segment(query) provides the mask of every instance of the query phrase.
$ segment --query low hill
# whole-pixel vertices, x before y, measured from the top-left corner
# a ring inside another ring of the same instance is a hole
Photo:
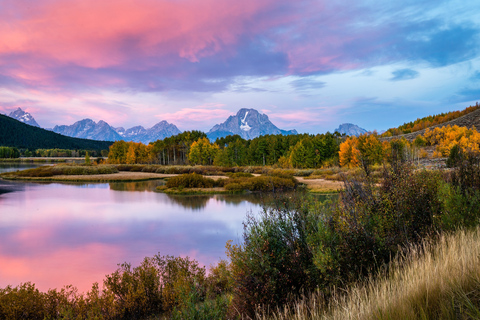
[[[477,101],[476,105],[470,106],[460,111],[452,111],[435,115],[431,115],[426,117],[416,119],[416,120],[404,124],[396,128],[391,128],[386,131],[382,136],[393,136],[410,133],[417,132],[428,127],[437,126],[450,121],[454,120],[470,113],[479,109],[480,109],[480,106]]]
[[[434,125],[424,129],[410,133],[406,134],[382,138],[382,139],[389,140],[395,138],[401,138],[403,137],[408,140],[413,141],[419,135],[423,135],[426,129],[432,129],[438,127],[444,127],[449,125],[452,126],[456,125],[460,127],[465,127],[470,128],[475,127],[477,130],[480,129],[480,109],[477,109],[465,115],[449,121]]]
[[[108,149],[113,142],[105,141],[100,141],[67,137],[44,129],[25,124],[12,118],[0,114],[0,146],[34,149],[42,148],[49,149],[53,148],[66,149],[100,150]]]

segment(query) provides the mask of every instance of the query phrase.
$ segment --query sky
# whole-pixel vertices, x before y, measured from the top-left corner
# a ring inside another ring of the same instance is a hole
[[[183,130],[208,130],[242,108],[253,108],[267,115],[278,128],[315,134],[333,130],[343,123],[353,123],[368,130],[385,130],[424,116],[466,108],[480,99],[480,1],[405,0],[401,1],[369,0],[125,0],[0,0],[0,113],[7,114],[19,107],[31,113],[42,127],[51,128],[56,125],[69,125],[84,118],[107,121],[113,127],[151,126],[164,119]]]

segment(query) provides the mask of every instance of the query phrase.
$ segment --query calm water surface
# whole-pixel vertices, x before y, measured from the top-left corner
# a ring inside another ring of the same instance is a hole
[[[101,283],[106,275],[116,270],[118,263],[129,262],[136,267],[144,257],[156,254],[189,256],[208,266],[225,257],[225,243],[229,240],[241,240],[242,223],[247,212],[261,212],[261,199],[255,197],[235,196],[169,196],[165,194],[152,192],[161,181],[130,183],[69,184],[65,183],[33,183],[11,182],[0,180],[0,287],[31,281],[42,291],[72,284],[85,293],[94,281]],[[0,164],[0,171],[15,170],[23,168]]]

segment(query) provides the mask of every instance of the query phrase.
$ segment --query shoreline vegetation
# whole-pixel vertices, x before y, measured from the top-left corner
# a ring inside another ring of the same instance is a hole
[[[250,175],[253,178],[262,176],[272,176],[278,182],[278,178],[292,177],[296,178],[295,186],[289,185],[288,190],[294,189],[299,184],[303,184],[310,192],[321,193],[338,193],[343,187],[342,181],[337,181],[340,177],[337,171],[331,169],[325,170],[298,170],[275,169],[263,167],[244,167],[226,168],[210,166],[173,166],[151,165],[123,165],[101,164],[94,165],[76,164],[58,164],[51,166],[47,166],[0,174],[0,178],[7,180],[62,182],[127,182],[163,179],[167,180],[183,174],[197,174],[217,181],[230,179],[228,175],[235,176],[237,185],[231,185],[227,188],[220,181],[221,185],[203,186],[199,187],[194,185],[189,186],[183,185],[166,188],[159,187],[156,191],[174,194],[225,194],[242,192],[246,190],[257,191],[281,190],[285,187],[278,183],[269,189],[267,178],[263,184],[257,180],[266,178],[257,178],[249,182],[256,182],[263,185],[253,185],[239,179],[242,174],[244,179]],[[240,183],[245,183],[244,188],[240,190]],[[300,176],[309,174],[310,176]]]
[[[258,215],[248,214],[244,222],[243,239],[236,243],[229,240],[226,244],[227,258],[207,269],[188,257],[156,256],[145,258],[141,264],[135,267],[128,263],[120,264],[117,270],[105,277],[102,285],[95,283],[90,291],[81,294],[72,286],[41,292],[31,283],[27,282],[15,287],[0,288],[0,318],[17,319],[20,312],[28,319],[96,318],[101,319],[248,319],[262,320],[365,319],[471,319],[480,316],[480,254],[480,154],[459,152],[451,159],[450,170],[426,170],[417,168],[394,148],[390,163],[384,166],[344,172],[334,168],[328,177],[343,173],[344,190],[340,192],[338,200],[319,202],[311,195],[299,192],[285,197],[280,195]],[[275,177],[293,181],[294,176],[274,169],[268,173],[231,172],[219,177],[218,168],[207,168],[210,177],[196,173],[178,173],[167,181],[171,188],[197,186],[215,188],[217,183],[251,183]],[[128,170],[132,173],[153,170],[151,166],[110,166],[110,170]],[[74,166],[60,165],[55,170],[75,171]],[[188,169],[177,166],[176,171]]]

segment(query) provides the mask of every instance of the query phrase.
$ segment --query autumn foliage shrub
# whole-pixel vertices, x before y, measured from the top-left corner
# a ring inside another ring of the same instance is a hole
[[[249,216],[245,224],[243,242],[238,245],[229,245],[228,252],[231,260],[234,283],[234,307],[248,314],[253,314],[259,304],[268,309],[286,303],[304,290],[309,292],[318,287],[326,297],[333,286],[342,287],[373,274],[397,253],[398,248],[409,243],[415,243],[434,232],[438,226],[434,223],[441,212],[441,202],[438,197],[438,188],[442,175],[436,172],[416,171],[406,162],[400,162],[385,169],[382,185],[378,187],[367,178],[360,176],[345,180],[345,190],[340,195],[340,200],[335,204],[320,204],[306,197],[299,200],[281,199],[281,205],[264,211],[260,216]]]

